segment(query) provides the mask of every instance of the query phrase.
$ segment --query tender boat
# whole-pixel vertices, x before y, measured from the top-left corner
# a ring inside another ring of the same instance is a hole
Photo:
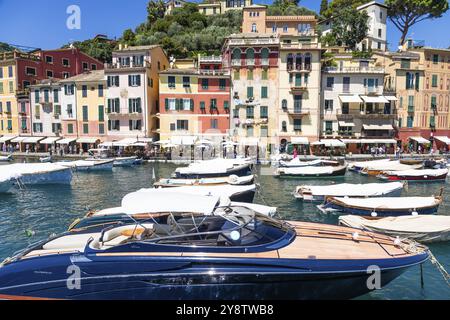
[[[114,160],[78,160],[76,161],[59,162],[56,164],[58,164],[65,167],[71,168],[77,171],[112,171]]]
[[[442,202],[442,196],[436,196],[434,197],[408,197],[386,198],[364,198],[366,199],[356,198],[328,197],[323,205],[317,206],[321,211],[327,213],[342,212],[347,214],[356,215],[376,217],[401,216],[410,215],[416,215],[435,214]]]
[[[304,178],[311,178],[334,177],[341,177],[346,175],[347,165],[341,165],[339,166],[331,166],[309,167],[280,168],[276,169],[274,175],[281,178],[285,177]]]
[[[293,160],[289,161],[282,161],[282,159],[279,163],[279,167],[283,167],[292,168],[298,167],[317,166],[338,166],[341,164],[337,161],[323,160],[321,159],[309,161],[302,161],[298,158],[294,158]]]
[[[422,243],[433,243],[437,242],[450,241],[450,216],[428,215],[411,216],[389,217],[378,219],[370,219],[359,216],[348,215],[339,217],[339,223],[346,226],[365,230],[384,234],[395,237],[412,239]]]
[[[232,200],[232,201],[252,203],[256,192],[256,184],[251,185],[236,186],[230,185],[206,186],[183,186],[172,188],[148,189],[142,189],[134,193],[128,195],[128,197],[137,197],[133,201],[140,202],[152,197],[156,197],[165,192],[176,193],[184,193],[196,195],[197,194],[208,196],[223,196]]]
[[[194,179],[216,177],[228,177],[231,175],[243,176],[247,176],[252,174],[252,163],[250,159],[214,159],[212,160],[207,160],[190,164],[188,167],[177,168],[173,176],[174,178],[183,179]]]
[[[155,187],[168,188],[172,187],[187,186],[198,186],[221,185],[244,185],[253,184],[254,180],[254,175],[252,175],[241,177],[234,175],[227,177],[204,178],[198,179],[162,179],[154,184]]]
[[[137,156],[134,156],[130,157],[120,157],[114,158],[114,162],[113,165],[115,167],[130,167],[134,165],[135,165],[136,161],[138,158]]]
[[[400,164],[411,165],[422,165],[424,161],[419,159],[401,159],[399,160]]]
[[[15,164],[0,166],[0,175],[10,174],[18,177],[17,179],[20,185],[25,185],[59,184],[70,184],[72,179],[72,171],[68,168],[56,164],[48,163],[17,163]]]
[[[122,201],[121,207],[111,208],[90,212],[82,219],[76,219],[69,228],[69,231],[99,224],[118,222],[134,222],[147,219],[152,215],[156,215],[161,212],[182,213],[186,211],[186,205],[191,213],[197,213],[205,215],[221,215],[225,214],[229,211],[229,207],[240,207],[255,211],[257,213],[272,217],[277,213],[277,208],[251,203],[234,202],[223,196],[204,195],[188,193],[175,192],[155,192],[144,197],[140,197],[138,204],[133,196],[125,196]]]
[[[42,163],[48,163],[52,162],[52,157],[50,156],[46,157],[43,157],[39,158],[39,161]]]
[[[9,162],[13,160],[13,155],[11,154],[7,156],[0,156],[0,162]]]
[[[301,222],[285,222],[266,217],[246,208],[230,206],[225,214],[206,215],[193,212],[187,205],[184,212],[163,212],[148,217],[146,221],[107,223],[74,230],[56,236],[31,247],[12,258],[4,260],[0,268],[0,298],[4,299],[139,300],[204,300],[339,299],[352,298],[365,294],[371,290],[367,284],[373,276],[373,265],[381,272],[380,285],[385,286],[408,268],[425,262],[430,256],[426,247],[410,240],[401,241],[386,236],[344,227]]]
[[[441,181],[446,180],[449,170],[447,169],[424,169],[422,170],[416,170],[394,171],[389,171],[381,173],[378,177],[381,179],[392,181],[420,181],[424,182],[429,181]]]
[[[379,159],[381,160],[376,160],[357,162],[350,162],[348,166],[348,169],[351,171],[360,173],[359,172],[368,167],[373,165],[384,164],[391,161],[390,159]]]
[[[423,166],[423,164],[415,164],[411,165],[401,164],[400,161],[388,161],[390,162],[383,163],[373,164],[362,169],[360,172],[361,173],[365,175],[373,176],[377,176],[381,174],[386,171],[403,171],[408,170],[421,169]]]
[[[404,184],[400,182],[394,182],[390,183],[380,183],[358,184],[350,184],[344,183],[344,184],[322,185],[306,185],[298,186],[294,194],[294,197],[301,200],[308,201],[323,202],[327,196],[344,197],[351,197],[364,198],[371,197],[400,196],[402,190],[404,186]]]

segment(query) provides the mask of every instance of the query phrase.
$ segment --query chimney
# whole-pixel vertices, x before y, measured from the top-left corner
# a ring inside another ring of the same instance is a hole
[[[123,48],[123,47],[122,43],[119,43],[119,50],[122,50]]]

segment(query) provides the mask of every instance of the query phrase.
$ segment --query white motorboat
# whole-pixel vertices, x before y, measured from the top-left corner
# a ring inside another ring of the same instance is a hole
[[[75,161],[59,162],[56,164],[69,168],[71,168],[77,171],[112,171],[114,160],[79,160]]]
[[[398,182],[394,182],[390,183],[380,183],[358,184],[350,184],[346,183],[342,184],[322,185],[302,185],[297,187],[294,194],[294,197],[305,201],[324,201],[327,196],[344,197],[357,197],[362,198],[375,197],[396,196],[400,196],[402,190],[404,186],[404,183]]]
[[[162,179],[154,184],[155,187],[164,188],[176,187],[185,186],[194,186],[223,185],[246,185],[254,183],[254,175],[240,177],[233,175],[228,177],[203,178],[199,179]]]
[[[58,184],[70,184],[72,177],[72,171],[64,166],[50,163],[18,163],[16,164],[0,166],[0,175],[10,174],[17,176],[20,184],[27,185]]]
[[[348,215],[339,217],[339,223],[346,226],[363,230],[380,233],[395,237],[412,239],[419,242],[424,243],[441,242],[450,240],[450,216],[428,215],[389,217],[378,219],[369,219],[364,217],[351,215]]]
[[[6,156],[0,156],[0,162],[9,162],[13,160],[13,157],[11,153],[10,155]]]
[[[304,178],[312,178],[333,177],[344,176],[346,173],[347,165],[340,165],[338,166],[309,166],[303,167],[283,168],[279,168],[275,170],[274,175],[281,178],[283,177]]]
[[[227,177],[231,175],[243,176],[247,176],[251,174],[252,164],[251,159],[239,159],[216,159],[196,162],[191,164],[187,167],[177,168],[173,176],[174,178],[189,179],[194,179],[216,177]]]
[[[138,158],[137,156],[134,156],[130,157],[118,157],[113,159],[114,161],[113,166],[116,167],[130,167],[136,164],[136,160],[138,160]]]

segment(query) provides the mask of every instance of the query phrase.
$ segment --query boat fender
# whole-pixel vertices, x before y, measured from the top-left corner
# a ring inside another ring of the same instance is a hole
[[[428,176],[426,175],[423,177],[426,179],[428,179]]]
[[[373,217],[377,217],[378,216],[377,212],[373,211],[372,213],[371,211],[371,216]]]
[[[359,234],[360,233],[356,232],[352,234],[352,238],[354,241],[358,241],[359,235]]]
[[[401,242],[400,238],[399,237],[398,235],[394,241],[394,245],[396,246],[400,246]]]
[[[417,209],[414,209],[411,214],[413,215],[411,216],[418,216],[419,215],[417,211],[415,210]]]
[[[241,236],[239,231],[234,230],[234,232],[233,230],[230,234],[230,236],[233,241],[237,241],[239,240]]]
[[[229,181],[232,183],[237,183],[239,178],[237,175],[230,175],[229,177]]]

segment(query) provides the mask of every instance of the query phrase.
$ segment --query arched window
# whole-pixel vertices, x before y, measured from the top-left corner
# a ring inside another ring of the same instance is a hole
[[[261,58],[263,62],[266,61],[268,62],[269,58],[269,49],[267,48],[262,48],[261,51]]]
[[[286,99],[283,99],[282,102],[282,109],[287,109],[288,107],[288,103]]]
[[[247,49],[246,53],[247,65],[254,65],[255,52],[254,49],[250,48],[248,49]]]
[[[302,70],[302,68],[303,56],[301,54],[297,54],[296,57],[296,70]]]
[[[241,63],[241,50],[239,48],[235,48],[232,53],[232,64],[235,65],[240,65]]]
[[[293,58],[293,54],[288,54],[287,57],[287,70],[292,70],[293,68],[294,59]]]
[[[310,53],[306,53],[305,58],[305,70],[311,70],[311,60],[312,58]]]

